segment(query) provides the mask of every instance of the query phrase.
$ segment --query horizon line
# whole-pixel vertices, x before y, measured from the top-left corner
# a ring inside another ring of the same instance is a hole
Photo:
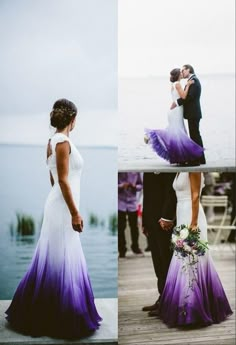
[[[78,145],[76,144],[74,145],[80,148],[87,149],[118,149],[118,145],[113,145]],[[46,146],[45,144],[33,143],[18,143],[0,142],[0,146],[23,146],[21,147],[28,146],[44,147]]]
[[[128,75],[126,76],[118,75],[118,80],[123,79],[135,79],[150,78],[154,78],[165,77],[168,75],[166,74],[147,74],[145,75]],[[225,76],[234,75],[235,77],[235,71],[231,72],[227,72],[209,73],[195,73],[196,75],[207,76]]]

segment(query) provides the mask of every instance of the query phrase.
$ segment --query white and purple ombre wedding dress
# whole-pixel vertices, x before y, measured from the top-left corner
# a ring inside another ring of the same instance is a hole
[[[52,154],[48,159],[48,166],[53,176],[55,182],[47,198],[44,210],[44,217],[40,235],[30,267],[18,286],[10,306],[6,312],[8,320],[12,326],[21,332],[35,336],[46,335],[63,338],[78,338],[89,334],[97,329],[101,320],[95,307],[92,289],[80,240],[80,234],[74,231],[71,224],[71,216],[61,191],[58,181],[55,152],[56,144],[66,141],[70,143],[71,151],[69,161],[69,181],[75,203],[79,210],[80,186],[80,179],[83,162],[82,158],[74,145],[66,135],[57,132],[51,139]]]
[[[172,164],[177,163],[182,164],[188,162],[194,161],[198,159],[202,156],[204,149],[193,141],[188,135],[184,124],[183,111],[183,106],[178,106],[168,112],[168,127],[164,129],[145,129],[145,135],[148,139],[148,143],[157,154],[162,158],[168,161]],[[176,81],[171,89],[172,100],[175,101],[180,97],[176,88]]]
[[[188,257],[182,258],[177,257],[174,252],[169,268],[165,286],[160,301],[160,317],[165,323],[171,327],[185,326],[188,325],[207,326],[213,323],[218,323],[226,319],[232,312],[220,280],[215,268],[209,251],[207,250],[205,255],[198,257],[198,262],[191,266],[187,265],[188,261]],[[190,182],[188,173],[180,173],[175,179],[173,184],[177,197],[177,226],[184,224],[189,225],[191,221],[192,206],[191,197]],[[205,215],[202,207],[200,203],[198,221],[198,225],[201,231],[201,239],[207,242],[207,224]],[[201,189],[204,187],[203,174],[202,173]],[[188,270],[183,270],[183,263]]]

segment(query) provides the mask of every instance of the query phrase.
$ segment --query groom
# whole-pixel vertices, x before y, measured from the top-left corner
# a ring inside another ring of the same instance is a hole
[[[148,311],[150,316],[158,316],[159,300],[164,288],[165,283],[170,262],[172,257],[171,242],[171,235],[176,212],[176,197],[175,192],[172,186],[176,173],[144,173],[143,178],[143,217],[142,219],[143,233],[148,236],[154,268],[157,279],[157,288],[159,293],[159,297],[153,305],[143,307],[143,311]]]
[[[194,82],[189,88],[189,90],[186,99],[179,98],[177,101],[172,103],[171,109],[176,108],[174,107],[183,105],[184,109],[184,118],[188,120],[189,134],[191,139],[203,148],[203,144],[199,128],[200,120],[202,117],[200,102],[201,90],[201,85],[199,80],[195,75],[193,67],[187,64],[182,67],[182,73],[184,78],[188,80],[193,80]],[[203,153],[199,160],[190,163],[187,165],[198,165],[206,163],[205,157]]]

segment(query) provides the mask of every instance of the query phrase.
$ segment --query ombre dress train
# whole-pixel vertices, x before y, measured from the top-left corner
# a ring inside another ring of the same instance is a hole
[[[58,181],[55,150],[56,144],[66,141],[70,142],[69,174],[68,178],[74,199],[79,210],[80,186],[80,180],[83,163],[81,155],[68,137],[60,133],[56,133],[51,139],[52,154],[48,159],[48,166],[53,176],[55,182],[47,198],[44,210],[44,217],[39,240],[31,263],[27,272],[21,281],[16,291],[11,304],[6,313],[7,319],[14,328],[23,333],[35,336],[45,335],[63,338],[78,338],[89,334],[97,329],[101,320],[95,306],[93,293],[80,240],[80,234],[74,231],[71,224],[71,216],[61,191]]]
[[[205,255],[198,257],[198,263],[188,266],[188,257],[182,258],[178,258],[174,252],[169,268],[165,286],[160,301],[160,318],[171,327],[185,326],[188,325],[207,326],[215,323],[219,323],[232,314],[232,312],[219,277],[216,271],[211,257],[210,250],[207,250]],[[189,173],[180,173],[175,179],[173,184],[177,197],[177,226],[184,224],[189,225],[191,221],[191,195]],[[207,224],[205,215],[202,207],[200,203],[198,221],[198,225],[201,231],[201,239],[207,242]],[[201,190],[204,185],[202,173]],[[185,271],[183,268],[185,265]]]
[[[193,141],[188,135],[185,127],[183,115],[183,106],[178,106],[168,112],[168,124],[167,128],[163,129],[145,129],[145,135],[148,141],[148,143],[157,154],[157,155],[173,164],[176,163],[182,164],[188,162],[194,161],[198,159],[202,156],[204,149]],[[179,97],[178,91],[176,89],[176,83],[173,83],[173,87],[171,92],[173,101],[176,101]]]

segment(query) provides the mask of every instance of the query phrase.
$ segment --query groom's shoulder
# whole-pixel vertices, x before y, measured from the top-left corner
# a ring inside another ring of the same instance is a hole
[[[195,75],[194,75],[192,79],[194,80],[196,84],[201,85],[199,78]]]
[[[199,81],[199,79],[197,75],[195,75],[191,78],[198,81]]]

